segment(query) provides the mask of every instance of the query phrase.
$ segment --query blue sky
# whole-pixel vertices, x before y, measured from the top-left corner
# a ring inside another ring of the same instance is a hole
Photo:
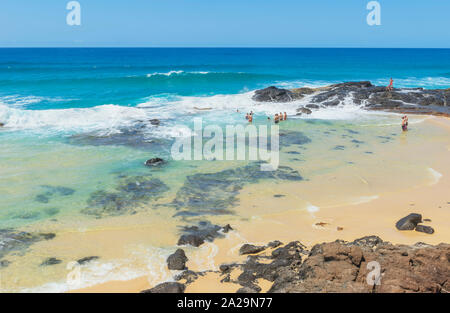
[[[66,23],[66,6],[69,0],[0,0],[0,47],[45,46],[79,47],[90,46],[207,47],[416,47],[433,47],[450,48],[450,0],[379,0],[381,7],[381,26],[368,26],[366,22],[368,0],[184,0],[80,0],[82,25],[70,27]]]

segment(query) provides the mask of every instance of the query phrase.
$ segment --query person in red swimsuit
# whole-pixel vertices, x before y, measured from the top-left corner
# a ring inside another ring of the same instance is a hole
[[[391,77],[390,80],[389,86],[387,86],[387,90],[390,91],[394,90],[393,89],[393,80]]]

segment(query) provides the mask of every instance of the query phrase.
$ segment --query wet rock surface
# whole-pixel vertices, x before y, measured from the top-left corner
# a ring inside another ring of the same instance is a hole
[[[62,263],[62,261],[56,258],[52,257],[50,258],[48,258],[43,261],[40,265],[41,266],[47,266],[56,265]]]
[[[273,89],[276,87],[271,87],[256,91],[253,100],[263,102],[286,102],[293,101],[308,95],[310,103],[298,109],[299,114],[309,114],[307,110],[313,111],[322,107],[333,107],[344,104],[346,100],[370,110],[381,110],[405,113],[428,114],[450,116],[450,89],[440,89],[428,90],[421,88],[395,88],[391,91],[387,91],[385,86],[375,86],[366,80],[361,82],[347,82],[319,88],[305,88],[309,91],[297,96],[296,90],[302,90],[303,88],[289,90],[283,89]]]
[[[272,86],[261,90],[257,90],[253,96],[253,100],[260,102],[289,102],[301,98],[300,94],[299,93],[295,93],[290,90],[277,88],[277,87]]]
[[[162,159],[157,157],[158,158],[153,158],[146,161],[145,164],[147,166],[158,166],[163,164],[166,162]]]
[[[437,293],[450,291],[450,244],[429,245],[424,243],[418,243],[414,245],[395,245],[384,241],[376,236],[367,236],[350,242],[339,240],[315,245],[309,250],[297,240],[281,247],[277,245],[257,255],[250,255],[244,263],[222,264],[217,272],[221,274],[221,283],[235,283],[239,293],[253,293],[263,291],[259,285],[259,281],[264,280],[271,282],[271,286],[268,292],[284,293],[317,292],[372,293],[385,293],[426,292]],[[154,288],[182,292],[183,287],[195,281],[201,273],[186,271],[185,276],[191,278],[182,285],[160,285]],[[377,264],[379,265],[379,275],[374,275]]]
[[[80,259],[77,260],[77,263],[81,265],[88,263],[95,260],[99,259],[99,257],[97,256],[87,256],[89,257],[84,257]]]
[[[177,243],[179,246],[184,245],[190,245],[196,247],[198,247],[207,241],[210,242],[217,238],[223,238],[225,234],[232,230],[232,227],[228,224],[223,227],[216,225],[212,224],[207,221],[201,221],[194,225],[182,226],[180,231],[182,234]]]
[[[186,263],[188,260],[183,249],[177,249],[174,253],[169,256],[167,260],[168,269],[171,270],[185,270],[186,268]]]
[[[81,212],[88,215],[93,215],[97,217],[121,215],[126,214],[131,214],[135,213],[136,208],[149,201],[159,199],[169,188],[159,179],[148,176],[136,176],[132,177],[127,177],[121,180],[115,191],[111,192],[100,190],[92,193],[87,202],[87,208],[83,209]]]
[[[434,233],[434,229],[432,227],[420,224],[423,221],[432,221],[428,219],[426,219],[422,220],[422,215],[417,213],[412,213],[407,216],[399,220],[396,224],[396,228],[401,231],[412,230],[429,234],[433,234]]]
[[[242,245],[239,251],[239,254],[243,255],[250,254],[255,254],[265,250],[267,248],[263,246],[258,246],[250,244],[245,244],[243,245]]]
[[[422,215],[417,213],[412,213],[407,216],[399,220],[396,224],[396,228],[399,230],[414,230],[417,225],[417,224],[422,222]]]
[[[37,242],[44,240],[50,240],[54,238],[56,234],[50,233],[33,233],[17,231],[12,229],[0,229],[0,259],[10,253],[24,253],[28,247]]]

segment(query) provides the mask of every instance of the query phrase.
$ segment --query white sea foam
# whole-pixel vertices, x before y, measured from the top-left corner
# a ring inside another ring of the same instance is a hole
[[[5,124],[8,129],[48,129],[65,131],[66,130],[84,131],[107,130],[114,130],[119,127],[130,126],[134,124],[136,120],[142,119],[151,118],[146,111],[138,108],[113,105],[105,105],[89,108],[58,109],[56,110],[24,110],[0,105],[0,121]]]
[[[54,98],[48,97],[30,96],[12,95],[9,95],[5,96],[0,96],[0,105],[8,106],[13,107],[23,107],[28,105],[35,104],[45,101],[51,102],[55,102],[68,100],[72,100],[73,99]]]
[[[205,75],[211,73],[207,71],[194,71],[186,72],[182,70],[172,70],[168,72],[159,72],[151,73],[146,75],[147,77],[162,76],[172,76],[184,74],[192,74]]]

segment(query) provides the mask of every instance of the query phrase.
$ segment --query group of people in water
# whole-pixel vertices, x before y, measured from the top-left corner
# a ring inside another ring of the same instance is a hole
[[[402,129],[403,131],[407,131],[408,129],[408,118],[405,114],[403,117],[402,115]]]
[[[277,112],[274,117],[274,121],[276,124],[280,122],[280,121],[284,121],[287,120],[287,114],[285,111],[284,113],[280,112],[279,115]],[[249,114],[248,112],[245,117],[248,122],[251,123],[252,123],[253,119],[253,116],[254,114],[252,110]],[[270,121],[272,119],[269,117],[266,118]],[[239,112],[239,110],[236,111]]]

